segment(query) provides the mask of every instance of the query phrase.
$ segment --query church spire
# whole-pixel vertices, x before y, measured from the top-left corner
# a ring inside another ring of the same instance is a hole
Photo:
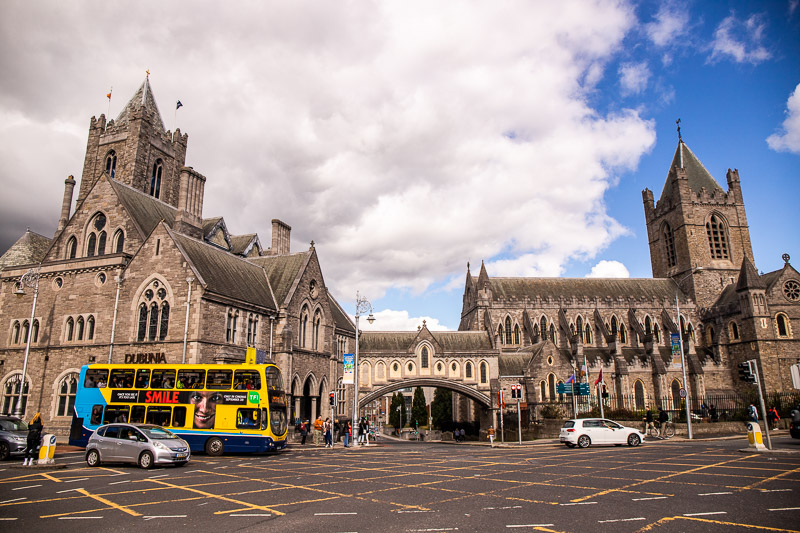
[[[153,127],[157,132],[162,133],[166,132],[163,120],[157,106],[149,81],[149,70],[146,78],[136,92],[124,107],[115,120],[115,125],[123,125],[129,122],[132,115],[139,110],[143,109],[151,113],[153,118]]]

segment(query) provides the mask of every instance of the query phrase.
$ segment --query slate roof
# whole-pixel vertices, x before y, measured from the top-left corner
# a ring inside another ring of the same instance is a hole
[[[549,297],[556,301],[561,297],[568,299],[598,298],[619,297],[627,299],[663,300],[667,299],[672,300],[679,289],[672,279],[668,278],[540,278],[518,277],[511,278],[493,277],[490,281],[493,300],[515,299],[534,299],[538,297],[545,299]]]
[[[253,240],[257,239],[257,234],[253,233],[252,234],[238,235],[230,235],[231,246],[231,252],[235,254],[240,255],[244,254],[246,250]]]
[[[51,245],[52,239],[33,232],[28,229],[0,258],[0,270],[7,267],[12,267],[30,264],[38,263],[42,261]]]
[[[492,346],[488,333],[481,331],[431,331],[430,333],[446,352],[467,352],[479,350],[491,350]],[[415,331],[409,332],[387,332],[365,331],[361,333],[360,348],[366,351],[395,351],[402,352],[411,347],[417,338],[419,332]]]
[[[740,271],[736,286],[736,291],[752,289],[765,289],[766,286],[750,260],[746,256],[742,262]]]
[[[268,283],[264,270],[260,267],[211,245],[184,235],[170,231],[171,235],[183,250],[206,285],[206,290],[220,295],[239,300],[277,311],[277,307]]]
[[[700,193],[701,188],[705,188],[710,193],[716,190],[724,193],[723,189],[699,160],[695,155],[683,141],[679,141],[675,154],[669,168],[667,179],[659,201],[672,196],[672,179],[674,175],[674,167],[684,168],[686,172],[689,185],[695,193]]]
[[[162,219],[171,229],[174,225],[175,217],[177,212],[176,208],[143,192],[114,180],[109,180],[124,207],[135,223],[142,231],[143,237],[147,237]]]
[[[161,133],[165,132],[164,122],[159,111],[149,83],[149,78],[146,78],[137,91],[122,110],[115,120],[115,125],[122,125],[128,123],[131,115],[136,111],[144,107],[152,113],[154,118],[154,128]]]
[[[355,334],[355,326],[354,324],[335,298],[328,293],[329,301],[331,305],[331,310],[335,326],[338,328]]]
[[[204,238],[208,238],[215,228],[218,223],[224,218],[219,216],[217,217],[208,218],[202,220],[202,229]]]
[[[279,305],[285,304],[288,295],[303,266],[306,262],[308,254],[312,252],[308,251],[291,254],[275,256],[263,256],[251,258],[248,261],[259,266],[265,270],[276,299]]]
[[[510,376],[520,376],[524,375],[529,362],[532,357],[531,351],[527,350],[514,353],[501,353],[498,358],[499,377]]]

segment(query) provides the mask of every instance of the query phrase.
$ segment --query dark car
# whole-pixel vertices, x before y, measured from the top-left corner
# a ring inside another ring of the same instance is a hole
[[[791,437],[800,439],[800,410],[794,410],[791,412],[792,418],[790,424],[790,433]]]
[[[17,417],[7,416],[0,416],[0,461],[5,460],[14,455],[19,455],[23,454],[26,447],[28,431],[28,427],[26,423]]]

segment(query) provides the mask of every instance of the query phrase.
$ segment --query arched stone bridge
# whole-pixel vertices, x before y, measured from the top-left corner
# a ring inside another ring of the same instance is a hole
[[[494,348],[488,333],[483,331],[461,331],[431,332],[424,324],[417,332],[361,332],[359,344],[358,378],[359,384],[359,407],[397,390],[413,387],[447,388],[467,397],[488,409],[493,408],[492,382],[496,384],[499,376],[498,350]]]

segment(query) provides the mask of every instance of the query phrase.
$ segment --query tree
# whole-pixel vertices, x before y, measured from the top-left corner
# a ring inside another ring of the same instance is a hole
[[[417,387],[415,390],[412,402],[411,416],[409,421],[410,427],[415,428],[421,425],[427,425],[428,417],[424,393],[421,387]]]
[[[449,430],[452,424],[452,395],[450,389],[439,388],[435,388],[434,395],[431,405],[431,413],[433,425],[440,430]]]
[[[402,413],[402,422],[407,425],[408,417],[406,411],[404,398],[401,392],[396,393],[393,393],[390,405],[389,422],[393,427],[398,428],[400,427],[401,419],[400,413]],[[398,407],[400,407],[400,411],[398,411]]]

